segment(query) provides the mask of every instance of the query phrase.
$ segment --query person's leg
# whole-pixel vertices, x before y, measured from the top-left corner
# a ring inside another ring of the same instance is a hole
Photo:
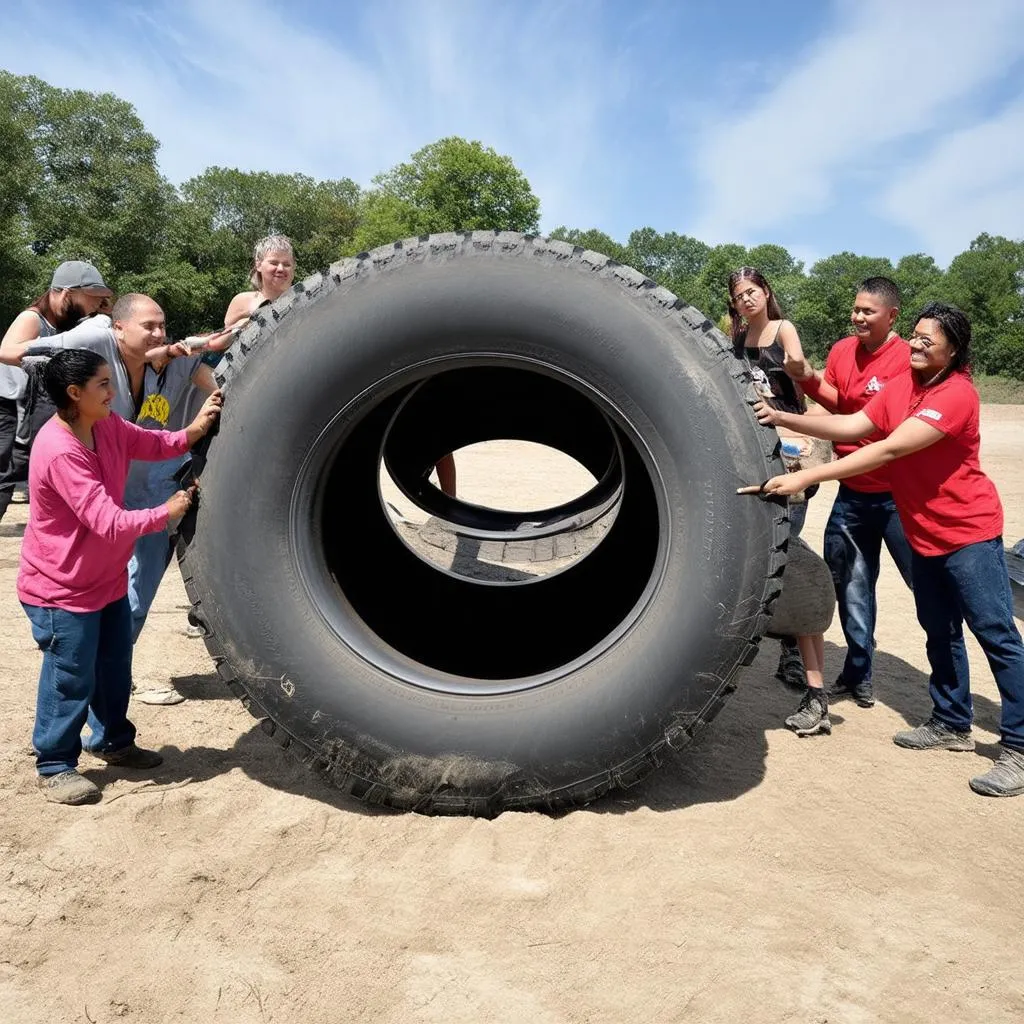
[[[878,509],[881,520],[881,526],[885,545],[904,581],[908,587],[912,587],[912,551],[906,537],[894,502],[890,497]]]
[[[13,480],[8,486],[6,479],[12,457],[17,425],[17,403],[11,399],[0,398],[0,518],[1,520],[11,500],[14,488]]]
[[[969,682],[969,669],[963,632],[963,617],[958,594],[947,566],[948,556],[924,557],[915,552],[912,556],[912,581],[918,620],[926,635],[926,652],[931,670],[929,688],[934,710],[928,722],[914,729],[897,733],[893,739],[897,745],[912,749],[946,749],[964,751],[974,750],[974,741],[970,733],[973,713]]]
[[[29,449],[24,445],[14,442],[11,447],[7,462],[6,468],[0,476],[0,519],[1,521],[11,502],[15,486],[28,480],[29,458]]]
[[[31,624],[33,638],[44,655],[39,679],[35,720],[32,738],[41,785],[53,784],[53,789],[47,792],[48,799],[64,803],[79,803],[98,798],[100,790],[76,773],[81,748],[81,734],[95,686],[96,655],[99,639],[99,613],[74,613],[59,609],[22,604]]]
[[[875,588],[878,575],[882,539],[872,498],[841,486],[825,529],[824,556],[831,572],[835,589],[840,622],[848,647],[842,671],[831,693],[835,697],[853,696],[860,706],[871,707],[874,703],[871,682],[876,606]]]
[[[791,687],[802,691],[808,684],[804,665],[796,638],[791,636],[780,637],[780,655],[775,678]],[[799,537],[806,522],[807,508],[807,500],[800,502],[789,502],[788,509],[790,520],[790,538]]]
[[[806,671],[807,687],[797,711],[786,719],[785,724],[799,736],[806,736],[831,733],[831,724],[828,713],[828,703],[823,684],[824,658],[824,637],[820,634],[811,636],[807,635],[796,638]]]
[[[953,553],[947,560],[949,574],[957,591],[966,622],[985,654],[1000,694],[1002,707],[1001,742],[1006,746],[1024,751],[1024,645],[1013,617],[1013,606],[1002,540],[997,538],[989,541],[969,545]]]
[[[131,691],[133,650],[131,635],[132,616],[128,599],[124,597],[104,607],[99,614],[100,620],[96,659],[96,683],[90,707],[89,723],[91,734],[85,744],[85,749],[94,754],[116,752],[131,746],[134,742],[136,731],[127,714]]]
[[[790,521],[790,537],[799,537],[806,523],[808,504],[806,500],[798,502],[790,501],[788,504],[788,510]]]
[[[136,642],[144,626],[150,609],[171,558],[171,548],[167,529],[137,538],[128,568],[128,597],[131,615],[131,633],[132,643]]]
[[[450,454],[442,457],[437,463],[435,467],[437,473],[439,486],[443,493],[451,497],[456,497],[457,472],[454,457]]]

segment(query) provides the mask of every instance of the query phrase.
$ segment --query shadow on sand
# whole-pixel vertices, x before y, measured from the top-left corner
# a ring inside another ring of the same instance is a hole
[[[783,719],[795,709],[800,694],[774,679],[778,645],[766,641],[756,661],[744,672],[738,688],[721,713],[689,747],[665,756],[663,766],[630,790],[616,792],[587,806],[591,813],[625,813],[642,807],[664,812],[703,803],[731,801],[757,787],[765,777],[769,731],[783,730]],[[190,782],[200,783],[238,767],[249,777],[269,787],[315,800],[343,811],[367,815],[403,813],[367,804],[337,791],[279,745],[256,722],[227,750],[208,747],[162,748],[166,763],[145,777],[158,787]],[[878,651],[875,661],[875,695],[878,702],[893,709],[910,726],[926,720],[930,710],[927,675],[894,655]],[[232,694],[215,673],[174,678],[174,686],[191,700],[235,700]],[[986,697],[975,695],[976,726],[998,733],[999,705]],[[848,704],[838,701],[829,710],[840,740]],[[844,650],[831,643],[825,645],[828,666],[839,666]],[[996,746],[984,744],[978,746],[978,755],[996,756]],[[116,777],[114,769],[105,768],[104,777]]]

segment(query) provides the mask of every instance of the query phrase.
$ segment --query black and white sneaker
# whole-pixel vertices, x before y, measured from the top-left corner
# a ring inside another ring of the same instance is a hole
[[[830,735],[832,727],[828,712],[828,702],[824,689],[807,687],[797,712],[785,719],[785,725],[800,737],[822,734]]]
[[[833,701],[851,699],[859,706],[863,708],[872,708],[875,704],[871,681],[863,681],[853,684],[848,683],[840,676],[828,691],[828,698]]]

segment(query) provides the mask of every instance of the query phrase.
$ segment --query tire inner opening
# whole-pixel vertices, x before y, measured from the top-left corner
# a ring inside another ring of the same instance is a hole
[[[382,400],[348,430],[321,472],[318,511],[323,558],[341,599],[379,640],[423,669],[480,681],[511,680],[554,672],[606,647],[627,627],[655,569],[660,535],[658,505],[651,477],[628,432],[581,389],[545,372],[487,364],[438,372]],[[497,438],[532,442],[563,452],[580,464],[595,481],[590,489],[553,507],[523,511],[495,508],[447,498],[429,479],[436,461],[447,453]],[[400,536],[379,485],[382,464],[403,495],[412,499],[421,513],[442,518],[458,533],[454,561],[481,563],[481,547],[524,529],[537,528],[534,546],[566,536],[565,524],[584,522],[597,510],[602,532],[586,554],[553,574],[514,578],[523,567],[504,566],[505,580],[443,570]],[[327,621],[343,622],[348,609],[325,610]],[[364,656],[373,658],[372,645],[357,644]]]

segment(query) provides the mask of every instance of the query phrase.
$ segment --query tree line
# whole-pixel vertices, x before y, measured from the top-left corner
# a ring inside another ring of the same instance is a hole
[[[131,104],[111,94],[59,89],[37,78],[0,74],[0,328],[46,288],[54,265],[67,258],[93,261],[116,292],[143,291],[164,306],[173,337],[218,325],[232,295],[245,287],[253,244],[266,234],[283,233],[294,240],[299,278],[342,258],[400,238],[436,231],[478,229],[539,230],[540,201],[514,161],[477,142],[451,137],[436,141],[375,178],[367,190],[347,178],[320,181],[309,176],[211,167],[176,188],[158,172],[158,141],[147,130]],[[964,308],[975,326],[975,366],[981,371],[1024,380],[1024,242],[982,233],[943,270],[927,254],[908,254],[898,261],[843,252],[818,260],[808,268],[778,244],[710,246],[688,235],[642,227],[620,242],[600,230],[561,226],[551,236],[600,252],[635,267],[721,323],[726,319],[726,278],[743,264],[758,267],[774,286],[787,317],[796,323],[806,350],[820,362],[832,342],[847,333],[851,297],[858,280],[880,274],[897,280],[905,300],[900,329],[907,330],[912,312],[931,299],[943,299]]]

